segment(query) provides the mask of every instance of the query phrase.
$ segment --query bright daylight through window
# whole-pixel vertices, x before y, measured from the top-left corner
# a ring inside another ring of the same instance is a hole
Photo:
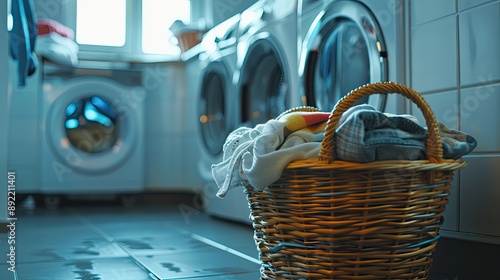
[[[169,29],[172,23],[176,20],[182,20],[185,24],[189,24],[190,18],[190,0],[141,0],[141,6],[131,6],[138,4],[137,0],[77,0],[76,25],[76,40],[78,44],[111,47],[123,47],[127,44],[131,44],[129,36],[138,38],[140,33],[141,43],[138,50],[136,49],[132,51],[136,53],[155,54],[179,54],[180,51],[175,37]],[[142,10],[142,13],[129,12],[135,10],[139,11]],[[129,27],[133,30],[127,31],[127,22]],[[126,9],[131,9],[128,13]]]
[[[175,38],[169,28],[175,20],[182,20],[185,24],[189,24],[190,18],[190,0],[142,0],[142,50],[144,53],[167,54],[176,54],[180,52]]]
[[[77,43],[91,45],[113,46],[117,47],[125,45],[126,40],[126,0],[108,0],[104,1],[100,0],[85,0],[81,1],[77,1],[76,34],[76,39]]]

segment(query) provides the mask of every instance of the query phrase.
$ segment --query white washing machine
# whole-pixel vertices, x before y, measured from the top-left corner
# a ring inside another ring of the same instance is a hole
[[[270,119],[276,117],[287,109],[303,105],[298,93],[297,58],[297,19],[296,15],[297,7],[296,2],[274,1],[269,0],[265,1],[259,1],[243,12],[241,17],[240,30],[241,36],[238,45],[238,53],[237,68],[235,74],[235,81],[239,93],[238,100],[241,111],[239,122],[241,126],[253,127],[258,124],[265,123]]]
[[[240,15],[238,14],[221,23],[210,30],[203,39],[202,46],[205,52],[200,54],[201,68],[200,87],[198,93],[198,101],[197,110],[199,139],[202,150],[202,155],[199,162],[199,171],[203,178],[208,182],[212,182],[211,165],[222,160],[222,148],[225,141],[230,132],[234,129],[235,125],[234,119],[237,112],[234,104],[235,100],[235,87],[233,83],[233,74],[235,70],[236,58],[236,53],[237,31]]]
[[[44,66],[43,90],[40,102],[41,154],[41,194],[55,198],[61,195],[114,195],[140,193],[144,187],[144,107],[145,92],[141,84],[141,73],[136,71],[99,69],[63,68]]]
[[[328,1],[302,0],[299,6],[301,37],[303,39],[299,64],[300,89],[308,104],[324,111],[331,111],[339,99],[353,89],[365,84],[382,81],[389,81],[404,83],[404,4],[402,0],[379,1],[375,0],[332,0]],[[398,96],[373,95],[360,102],[369,103],[380,110],[395,113],[404,112],[404,101]]]
[[[284,53],[283,57],[285,61],[284,65],[287,69],[284,69],[284,75],[288,85],[286,86],[288,98],[287,109],[290,108],[306,105],[306,101],[300,93],[299,88],[298,63],[301,45],[301,41],[299,35],[298,16],[299,0],[270,0],[272,7],[272,11],[271,18],[267,25],[272,35],[276,40],[279,47],[281,47]]]
[[[183,115],[185,120],[185,125],[183,133],[184,137],[179,140],[183,149],[182,154],[186,155],[181,159],[185,162],[178,168],[185,169],[183,175],[179,174],[183,182],[189,182],[189,185],[196,186],[193,191],[202,191],[204,187],[207,175],[202,176],[200,169],[201,162],[204,162],[204,152],[201,144],[199,107],[201,86],[203,69],[206,64],[202,55],[206,50],[201,43],[180,55],[184,62],[185,75],[186,105],[183,111]]]
[[[231,105],[237,108],[233,121],[233,128],[242,126],[253,127],[270,119],[276,117],[288,108],[303,105],[303,101],[298,94],[298,46],[297,17],[297,2],[286,0],[266,0],[257,2],[242,13],[239,24],[239,32],[236,57],[237,59],[233,79],[234,90],[236,94],[235,98]],[[250,212],[246,196],[241,188],[230,191],[222,200],[211,193],[212,197],[207,200],[207,211],[213,215],[246,223],[251,223],[249,216]]]
[[[306,35],[313,23],[321,12],[327,2],[331,2],[334,0],[298,0],[298,25],[299,43],[301,48]],[[300,58],[300,52],[299,54],[299,60]]]
[[[233,80],[236,62],[236,45],[238,38],[238,26],[241,16],[237,14],[211,29],[205,36],[201,43],[204,52],[199,55],[199,65],[202,70],[199,79],[197,123],[199,144],[201,148],[198,164],[198,169],[204,182],[203,193],[207,213],[213,216],[238,221],[250,221],[246,197],[241,193],[234,192],[223,199],[216,197],[217,187],[211,173],[211,165],[222,161],[222,149],[228,134],[236,128],[236,118],[239,113],[236,104],[236,87]]]

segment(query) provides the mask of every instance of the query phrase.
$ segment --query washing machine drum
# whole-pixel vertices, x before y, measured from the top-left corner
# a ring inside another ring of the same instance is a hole
[[[318,26],[311,30],[308,41],[306,69],[304,71],[306,96],[308,105],[314,106],[324,111],[331,111],[339,100],[353,89],[366,84],[385,80],[386,74],[384,59],[386,55],[382,49],[383,43],[382,38],[379,38],[377,24],[366,9],[360,3],[347,3],[339,2],[332,5],[329,11],[323,15],[323,20],[318,21]],[[357,103],[370,103],[382,111],[385,101],[385,97],[376,96],[370,100],[366,98]],[[358,12],[351,12],[358,8]],[[351,5],[351,9],[345,8]]]
[[[118,132],[120,123],[118,119],[119,113],[112,105],[110,101],[103,97],[98,93],[89,92],[89,95],[77,99],[68,104],[65,110],[65,121],[64,126],[69,142],[78,149],[87,153],[100,153],[110,149],[115,145],[118,139]]]
[[[56,97],[49,105],[45,122],[47,134],[47,140],[52,151],[64,165],[77,172],[105,172],[115,169],[124,164],[137,149],[138,137],[141,130],[138,121],[139,109],[129,105],[138,95],[135,91],[104,78],[96,77],[86,77],[84,78],[73,78],[64,83],[65,85],[47,89],[46,95]]]
[[[202,80],[200,105],[199,109],[200,113],[201,134],[205,149],[210,154],[215,156],[221,153],[225,141],[230,132],[229,103],[227,99],[230,93],[228,93],[231,83],[231,77],[229,72],[221,62],[212,62],[207,68]]]

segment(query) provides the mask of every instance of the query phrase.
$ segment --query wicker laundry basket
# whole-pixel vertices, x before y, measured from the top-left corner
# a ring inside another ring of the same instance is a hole
[[[286,167],[280,179],[261,192],[248,185],[245,189],[251,211],[255,239],[261,262],[261,279],[424,279],[428,277],[443,220],[442,214],[448,201],[448,196],[455,171],[467,166],[462,159],[454,160],[443,160],[441,142],[437,121],[425,100],[413,90],[402,85],[388,82],[367,85],[354,90],[337,103],[330,116],[318,158],[294,161]],[[417,105],[423,113],[428,127],[428,139],[426,145],[428,160],[397,160],[357,163],[337,160],[333,158],[335,130],[343,113],[364,97],[377,93],[401,94]]]

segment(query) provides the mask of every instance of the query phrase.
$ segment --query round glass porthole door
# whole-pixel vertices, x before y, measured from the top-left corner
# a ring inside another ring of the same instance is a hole
[[[97,95],[90,96],[78,99],[70,103],[65,110],[65,120],[64,124],[67,137],[70,143],[80,151],[92,154],[99,153],[109,150],[114,146],[118,138],[118,114],[109,101]]]
[[[280,55],[270,39],[270,38],[256,40],[249,49],[241,71],[242,81],[240,85],[241,95],[241,118],[243,123],[248,123],[253,126],[267,122],[270,119],[275,118],[286,110],[289,81]]]
[[[49,80],[45,85],[45,96],[51,98],[44,101],[44,107],[46,111],[46,116],[44,120],[44,130],[50,152],[58,159],[58,166],[70,167],[73,172],[85,173],[90,172],[96,174],[113,170],[125,164],[138,148],[141,127],[139,114],[140,108],[127,107],[125,102],[133,96],[133,91],[107,78],[95,77],[79,77],[68,80],[62,85]]]
[[[355,88],[366,84],[385,80],[386,74],[385,52],[383,41],[376,23],[366,8],[361,4],[341,1],[333,3],[325,12],[317,23],[318,25],[312,28],[307,37],[308,42],[305,67],[303,75],[305,79],[304,85],[308,105],[316,107],[323,111],[331,111],[340,99]],[[363,99],[357,103],[370,103],[380,110],[384,110],[386,97],[382,95]]]
[[[224,76],[222,65],[217,65],[208,70],[203,80],[201,98],[201,111],[200,118],[202,139],[206,149],[211,155],[217,155],[221,153],[225,141],[229,133],[228,122],[226,107],[226,96],[227,88],[226,83],[229,78]]]

